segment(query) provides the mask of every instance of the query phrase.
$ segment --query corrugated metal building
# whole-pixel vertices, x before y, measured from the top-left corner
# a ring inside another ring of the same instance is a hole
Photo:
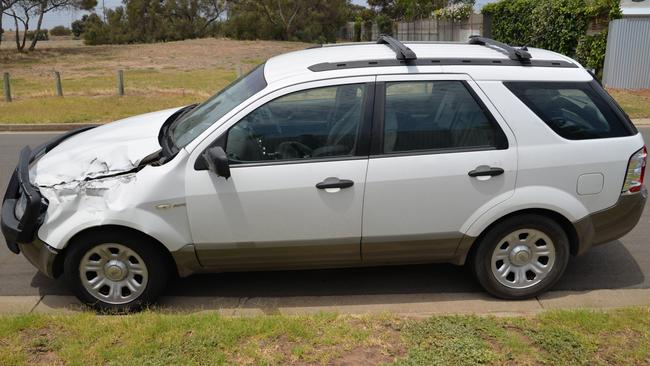
[[[611,21],[609,27],[605,64],[603,74],[603,82],[605,86],[615,88],[637,89],[650,88],[650,0],[621,0],[621,8],[623,15],[622,19]]]

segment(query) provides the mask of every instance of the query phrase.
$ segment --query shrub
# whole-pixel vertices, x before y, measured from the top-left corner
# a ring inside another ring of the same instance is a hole
[[[473,4],[467,3],[455,3],[448,6],[434,11],[435,18],[450,20],[457,22],[468,19],[471,15],[473,11]]]
[[[88,16],[89,15],[84,15],[81,20],[77,20],[71,23],[71,31],[74,37],[79,39],[84,32],[84,28],[85,22],[87,20]]]
[[[378,14],[375,20],[377,24],[379,31],[380,34],[391,35],[392,37],[393,33],[393,21],[387,16],[383,14]]]
[[[47,29],[41,29],[36,35],[36,31],[28,31],[27,34],[27,39],[31,41],[32,40],[36,37],[38,41],[45,41],[49,40],[49,36],[48,31]]]
[[[590,22],[604,22],[605,27],[610,20],[620,17],[620,0],[503,0],[498,2],[489,4],[483,7],[482,13],[492,17],[492,37],[505,43],[516,45],[524,45],[552,50],[575,58],[586,67],[602,71],[605,55],[607,35],[606,30],[598,34],[590,36],[586,35]]]
[[[93,13],[88,16],[83,23],[83,35],[84,43],[88,45],[93,45],[106,44],[110,43],[110,30],[108,26],[100,19],[98,15]]]
[[[49,34],[53,36],[69,36],[73,33],[72,32],[69,28],[62,26],[56,26],[51,29],[50,28]]]
[[[605,59],[607,39],[608,31],[604,31],[595,35],[581,37],[576,50],[576,58],[586,69],[594,69],[598,78],[602,80],[602,72]]]

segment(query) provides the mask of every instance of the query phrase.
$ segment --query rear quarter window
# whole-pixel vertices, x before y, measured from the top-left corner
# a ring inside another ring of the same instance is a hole
[[[578,140],[608,138],[630,136],[636,134],[636,130],[611,98],[606,98],[606,93],[596,82],[505,82],[504,85],[557,134],[564,138],[572,140]]]

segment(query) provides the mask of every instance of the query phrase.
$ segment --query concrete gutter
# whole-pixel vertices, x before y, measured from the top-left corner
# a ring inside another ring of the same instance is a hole
[[[59,132],[72,130],[85,127],[102,125],[102,123],[66,123],[62,124],[0,124],[0,132]],[[633,121],[636,126],[650,126],[650,118],[644,118],[640,119],[634,119]]]
[[[387,313],[402,316],[416,317],[451,314],[503,315],[534,315],[546,310],[583,308],[592,309],[605,309],[636,306],[650,306],[650,289],[616,289],[610,290],[576,291],[552,291],[533,299],[521,301],[508,301],[495,299],[484,293],[443,293],[421,294],[370,295],[334,296],[275,297],[238,298],[234,297],[163,297],[155,309],[162,312],[182,312],[186,313],[215,312],[228,316],[249,316],[274,314],[291,315],[311,314],[321,312],[333,312],[343,314],[383,314]],[[46,296],[8,296],[0,297],[0,314],[55,313],[73,313],[87,310],[72,296],[44,295]]]

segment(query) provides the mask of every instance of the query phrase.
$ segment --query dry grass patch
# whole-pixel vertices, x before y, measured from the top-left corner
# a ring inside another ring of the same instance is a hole
[[[650,118],[650,89],[631,90],[621,89],[608,89],[608,92],[612,95],[631,118]]]
[[[250,65],[260,63],[275,55],[306,48],[309,44],[293,42],[263,41],[238,41],[227,39],[204,38],[200,39],[163,43],[119,45],[84,46],[73,40],[60,42],[69,42],[69,46],[48,47],[50,41],[40,43],[35,51],[19,53],[4,46],[0,51],[0,71],[9,72],[14,76],[20,78],[50,77],[53,70],[59,71],[64,78],[81,78],[101,74],[106,71],[113,73],[119,69],[186,70],[221,69],[233,71],[236,64]]]

